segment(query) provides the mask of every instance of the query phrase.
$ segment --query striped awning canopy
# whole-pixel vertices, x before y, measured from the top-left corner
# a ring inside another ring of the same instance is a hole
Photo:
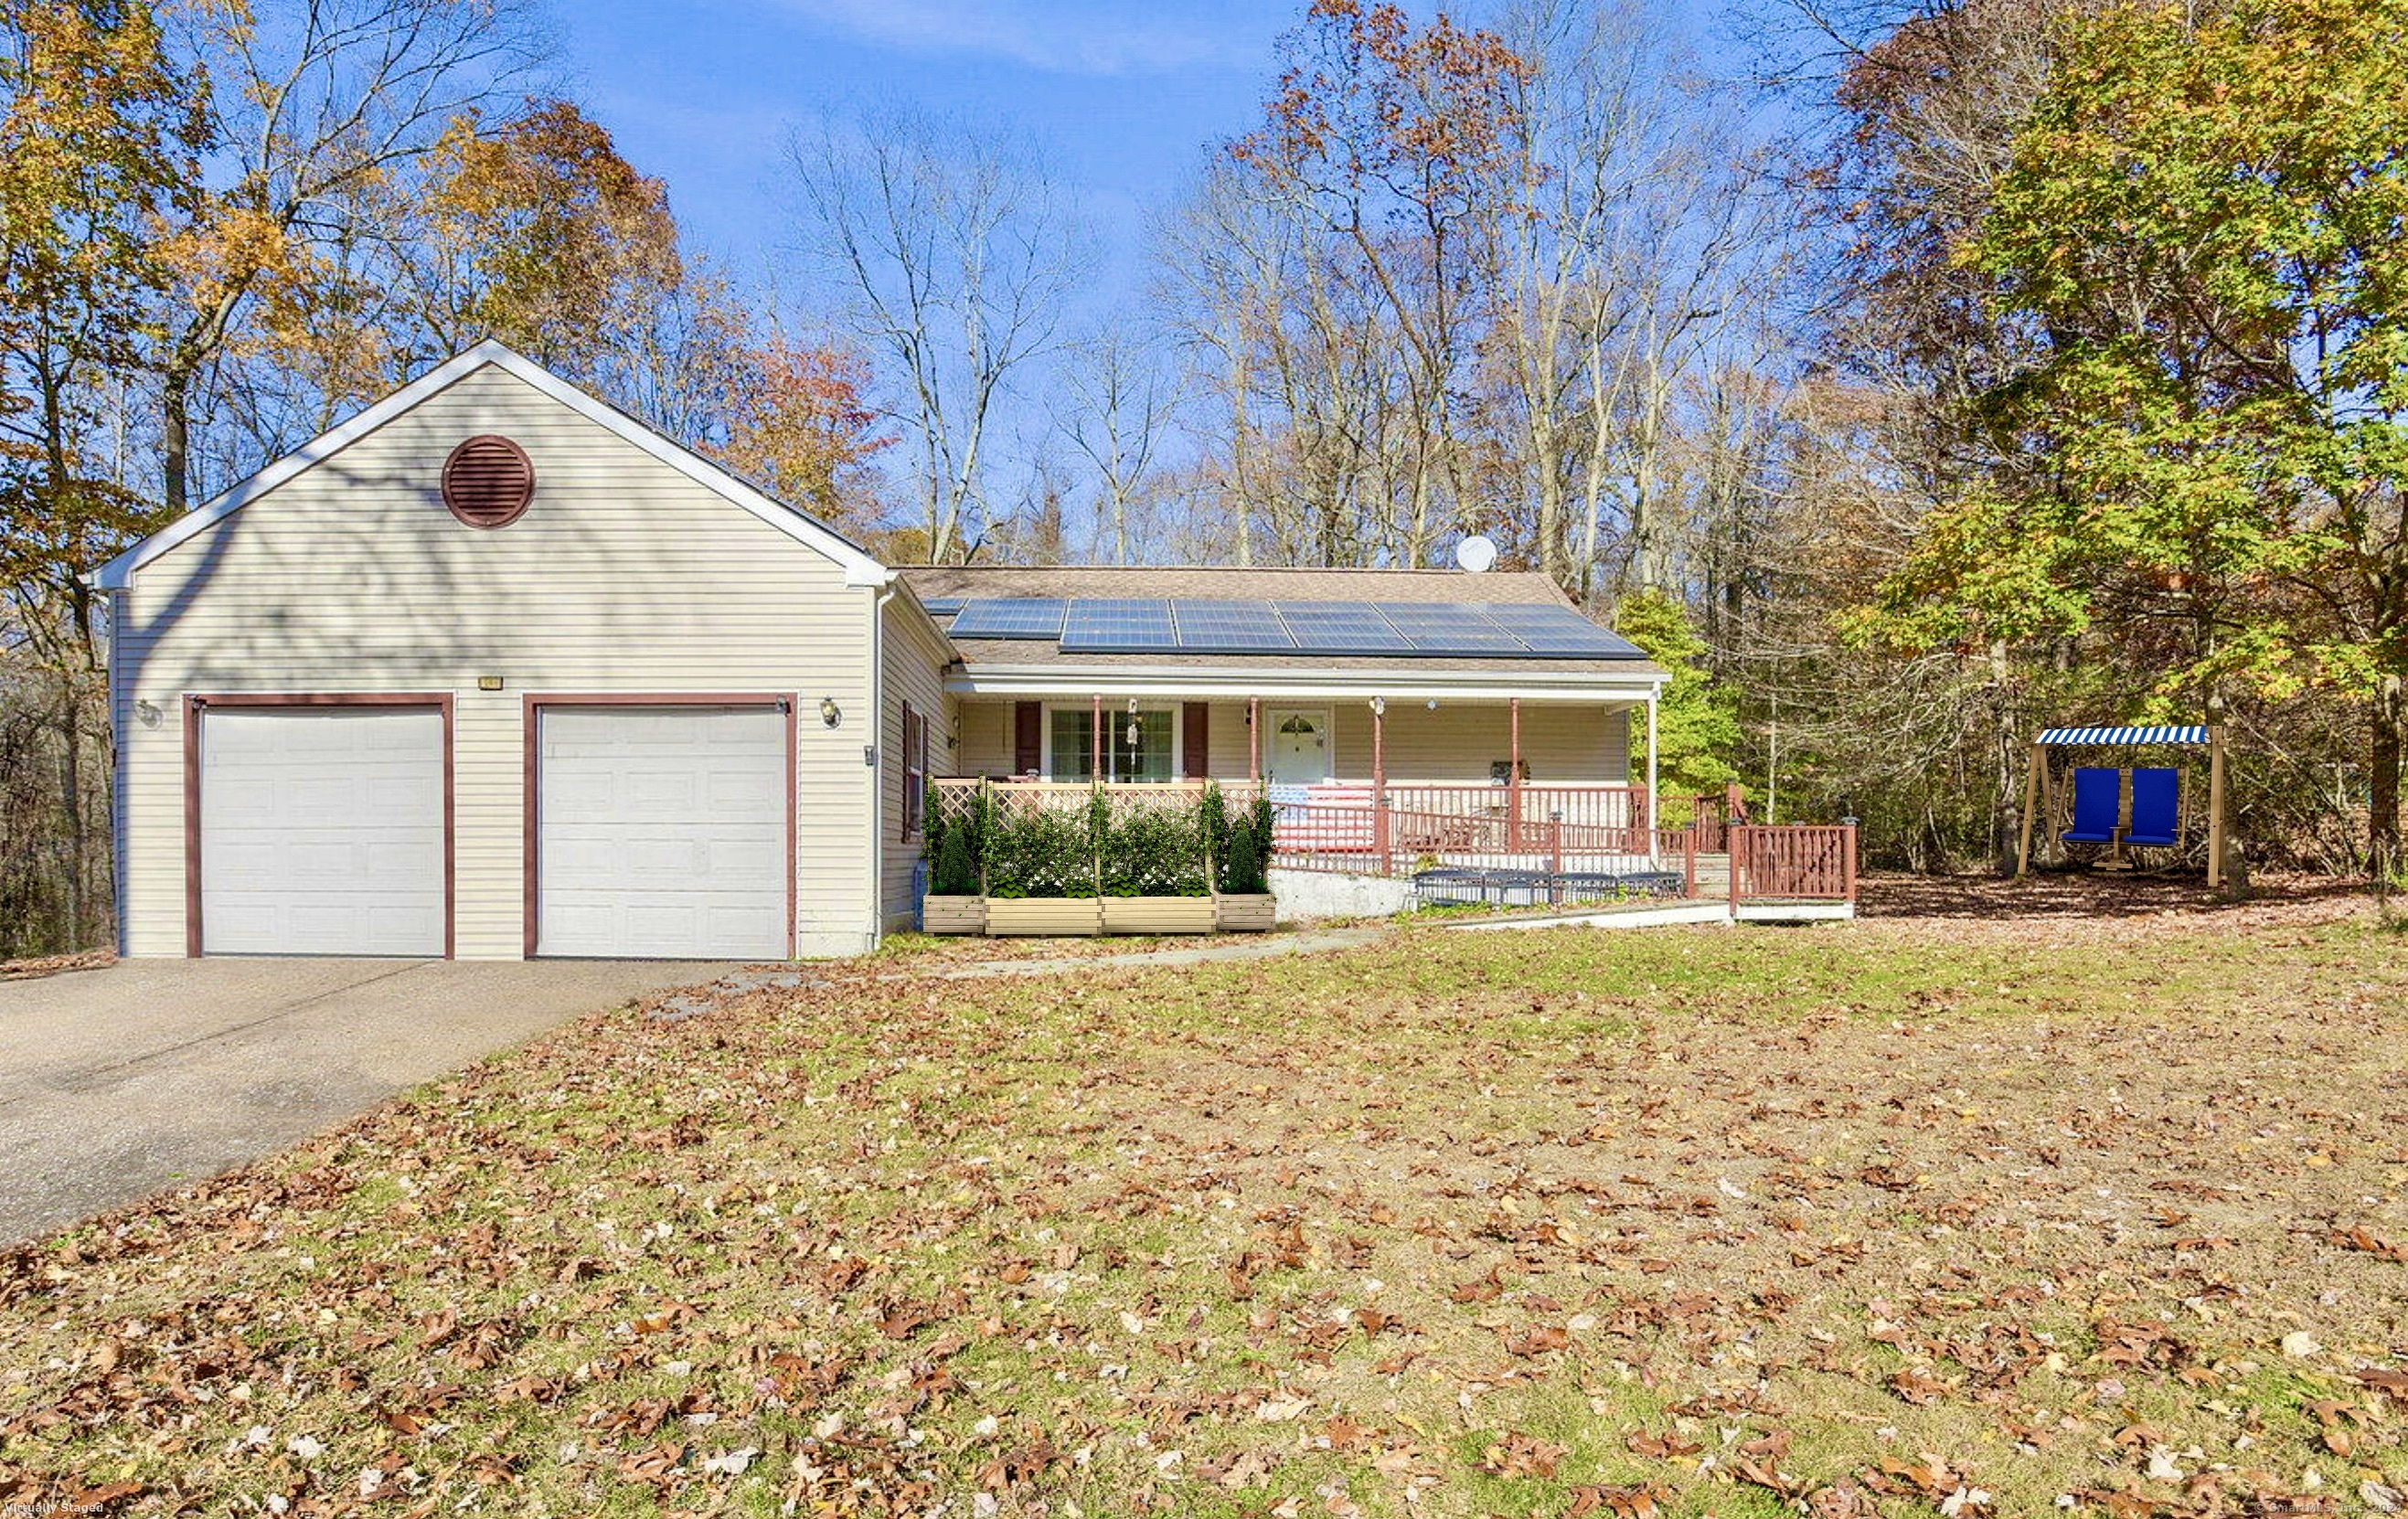
[[[2042,746],[2201,744],[2208,742],[2211,730],[2204,724],[2163,724],[2136,726],[2090,726],[2059,728],[2043,731],[2036,741]]]

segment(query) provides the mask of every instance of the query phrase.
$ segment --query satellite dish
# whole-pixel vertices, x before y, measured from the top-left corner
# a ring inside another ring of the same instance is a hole
[[[1498,550],[1492,540],[1483,535],[1472,535],[1462,539],[1455,545],[1455,555],[1458,566],[1467,572],[1479,573],[1488,570],[1496,562]]]

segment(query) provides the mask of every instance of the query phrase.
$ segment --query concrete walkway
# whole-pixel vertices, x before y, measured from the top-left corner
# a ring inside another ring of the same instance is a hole
[[[659,989],[707,981],[737,967],[678,962],[465,962],[227,959],[136,962],[0,985],[0,1244],[33,1237],[186,1180],[198,1180],[261,1157],[362,1112],[396,1091],[519,1042],[572,1015],[620,1006]]]
[[[962,979],[1052,975],[1084,970],[1102,972],[1119,968],[1140,969],[1259,960],[1362,946],[1384,937],[1389,931],[1382,926],[1321,929],[1248,937],[1238,942],[1194,947],[1014,960],[977,962],[915,973],[897,973],[883,980],[901,980],[916,978]]]

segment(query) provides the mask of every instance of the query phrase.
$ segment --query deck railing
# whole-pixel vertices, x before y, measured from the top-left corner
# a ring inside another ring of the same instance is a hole
[[[1731,899],[1736,903],[1753,900],[1855,900],[1856,886],[1856,838],[1855,826],[1790,825],[1739,825],[1729,828],[1728,869]]]

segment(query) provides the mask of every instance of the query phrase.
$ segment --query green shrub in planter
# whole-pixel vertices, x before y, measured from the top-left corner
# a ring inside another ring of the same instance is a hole
[[[1100,859],[1103,896],[1118,897],[1158,896],[1201,896],[1211,895],[1199,815],[1185,808],[1149,807],[1134,810],[1115,820],[1107,815]]]
[[[1242,819],[1232,825],[1226,864],[1223,874],[1223,891],[1230,895],[1262,894],[1267,888],[1262,850],[1251,819]]]
[[[931,892],[942,896],[977,896],[981,892],[980,877],[971,843],[971,829],[957,824],[946,832],[932,875]]]
[[[1226,860],[1231,835],[1232,821],[1226,799],[1217,783],[1207,781],[1198,809],[1198,824],[1201,830],[1206,859],[1211,862],[1215,881]]]
[[[1094,808],[1074,810],[1009,805],[996,810],[985,821],[983,845],[986,894],[991,898],[1095,896]]]

